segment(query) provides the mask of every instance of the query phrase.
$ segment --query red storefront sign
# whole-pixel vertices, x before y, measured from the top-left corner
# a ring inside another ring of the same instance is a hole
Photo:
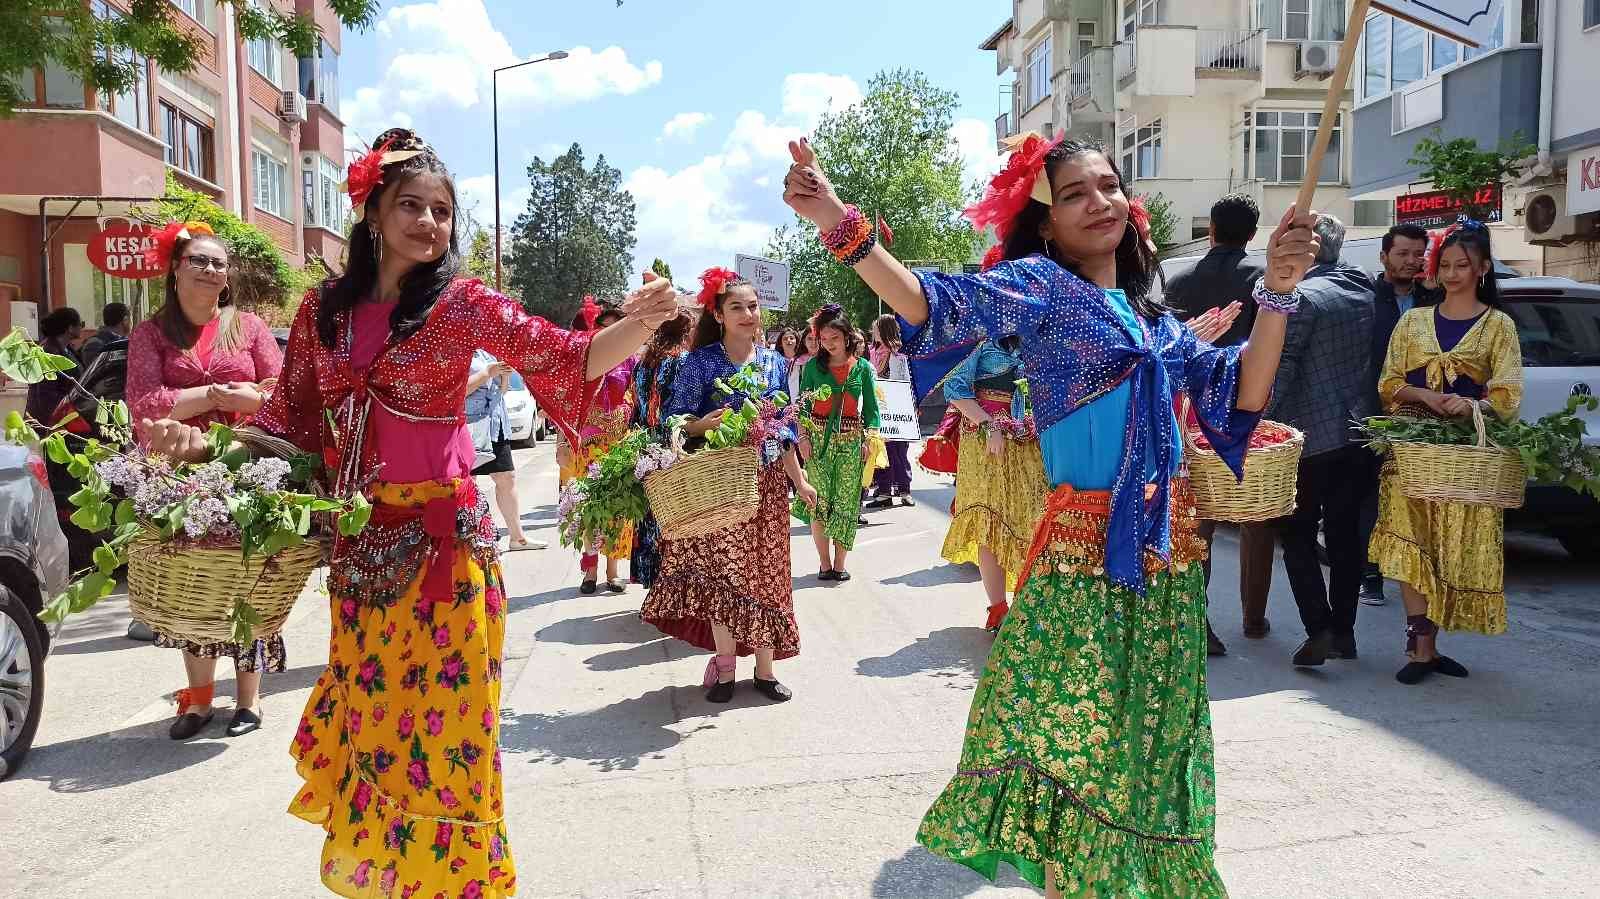
[[[1428,229],[1451,225],[1466,207],[1461,202],[1453,199],[1444,191],[1431,191],[1397,197],[1395,201],[1395,214],[1397,224],[1416,224]],[[1484,212],[1482,220],[1486,222],[1500,222],[1503,218],[1502,207],[1503,195],[1502,186],[1498,183],[1480,188],[1473,198],[1472,204]]]
[[[145,279],[165,274],[159,268],[149,265],[144,258],[145,250],[155,243],[151,229],[144,225],[117,222],[107,225],[87,242],[87,254],[92,264],[98,269],[113,277],[128,279]]]

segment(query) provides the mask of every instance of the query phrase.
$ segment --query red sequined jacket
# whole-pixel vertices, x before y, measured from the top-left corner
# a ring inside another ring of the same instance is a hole
[[[584,420],[599,380],[585,382],[590,336],[566,331],[526,312],[518,303],[484,286],[478,279],[457,279],[441,294],[424,326],[404,341],[391,341],[367,370],[358,375],[350,361],[351,333],[349,312],[341,315],[336,348],[324,347],[315,330],[321,288],[308,291],[293,322],[278,386],[250,424],[287,439],[324,459],[342,489],[357,485],[373,470],[377,449],[364,441],[367,416],[375,405],[410,421],[464,422],[465,384],[474,350],[481,348],[520,371],[543,411],[570,439]]]

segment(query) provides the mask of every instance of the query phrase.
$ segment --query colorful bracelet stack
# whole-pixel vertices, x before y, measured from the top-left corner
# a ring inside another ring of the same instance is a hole
[[[876,230],[855,205],[847,205],[845,216],[833,229],[819,235],[822,242],[842,264],[852,267],[865,259],[877,241]]]
[[[1279,294],[1266,287],[1264,279],[1256,282],[1252,292],[1252,298],[1259,308],[1287,315],[1297,313],[1302,297],[1298,287],[1286,294]]]

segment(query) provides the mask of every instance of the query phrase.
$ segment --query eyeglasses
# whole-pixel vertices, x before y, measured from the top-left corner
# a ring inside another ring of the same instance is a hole
[[[229,268],[228,260],[202,255],[189,255],[184,257],[184,262],[192,269],[198,272],[204,272],[211,270],[226,273]]]

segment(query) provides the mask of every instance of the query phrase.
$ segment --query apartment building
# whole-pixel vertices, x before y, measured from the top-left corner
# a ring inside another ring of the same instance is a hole
[[[58,67],[39,69],[21,83],[26,101],[13,118],[0,120],[0,145],[6,148],[0,179],[0,330],[10,330],[14,302],[35,302],[38,314],[70,305],[95,325],[106,302],[125,301],[140,318],[161,302],[162,280],[115,277],[93,264],[90,245],[102,228],[163,193],[168,173],[268,233],[294,265],[314,254],[337,261],[343,253],[346,206],[338,190],[344,162],[344,128],[339,116],[338,73],[341,27],[327,0],[251,0],[313,17],[324,32],[315,57],[299,59],[273,41],[244,41],[237,31],[231,6],[210,0],[170,0],[170,12],[182,29],[202,40],[202,54],[193,72],[167,72],[146,61],[139,81],[124,95],[95,94],[72,73]],[[80,0],[106,19],[124,14],[132,0]]]
[[[1011,17],[980,48],[997,52],[997,75],[1014,74],[1009,89],[1002,87],[996,139],[1022,131],[1061,131],[1107,143],[1138,194],[1160,194],[1172,202],[1179,224],[1171,254],[1203,249],[1212,202],[1228,192],[1247,192],[1262,205],[1264,221],[1276,219],[1294,202],[1348,19],[1346,0],[1015,0]],[[1356,237],[1380,233],[1389,223],[1354,207],[1349,194],[1350,165],[1347,135],[1353,95],[1347,90],[1315,199],[1316,207],[1342,217]]]
[[[1417,141],[1438,131],[1446,138],[1472,138],[1480,147],[1497,147],[1514,139],[1537,147],[1533,162],[1519,182],[1503,186],[1492,229],[1497,256],[1524,273],[1566,276],[1600,282],[1600,108],[1593,96],[1600,79],[1600,0],[1505,0],[1492,40],[1477,50],[1465,48],[1380,13],[1367,17],[1356,72],[1355,153],[1352,187],[1360,201],[1391,209],[1432,189],[1411,159]]]

